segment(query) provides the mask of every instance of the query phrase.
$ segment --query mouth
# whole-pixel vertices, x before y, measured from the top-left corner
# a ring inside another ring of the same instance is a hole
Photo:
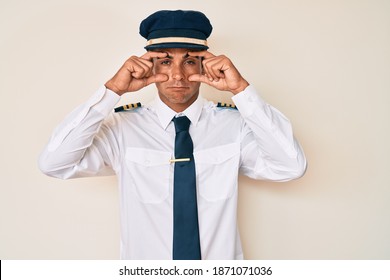
[[[190,87],[182,86],[170,86],[167,88],[174,90],[182,90],[187,89]]]

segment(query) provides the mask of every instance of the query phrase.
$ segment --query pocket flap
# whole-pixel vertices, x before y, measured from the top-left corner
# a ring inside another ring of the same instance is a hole
[[[233,143],[225,145],[214,147],[212,148],[194,152],[195,161],[196,163],[209,164],[220,164],[239,154],[240,150],[240,146],[239,143]]]
[[[171,159],[171,154],[168,152],[160,151],[156,150],[152,150],[141,148],[130,148],[130,147],[126,149],[126,160],[132,162],[143,165],[144,166],[151,166],[166,165],[170,164],[169,160]]]

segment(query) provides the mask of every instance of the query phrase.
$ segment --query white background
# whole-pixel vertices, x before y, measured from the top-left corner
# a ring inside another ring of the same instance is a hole
[[[63,181],[43,176],[37,168],[37,159],[55,126],[75,107],[89,98],[98,87],[107,81],[131,54],[142,55],[145,41],[138,33],[139,23],[150,14],[159,9],[193,9],[203,11],[211,20],[214,30],[209,42],[211,53],[229,55],[245,78],[259,90],[264,99],[282,111],[293,123],[296,135],[305,150],[309,164],[306,176],[296,181],[285,183],[272,183],[240,178],[239,211],[238,217],[246,259],[390,259],[390,179],[389,175],[390,141],[390,2],[386,0],[334,0],[172,1],[150,0],[146,1],[40,0],[0,0],[0,120],[1,124],[0,167],[0,259],[119,259],[119,228],[118,195],[115,177],[92,178]],[[140,92],[123,97],[122,103],[150,100],[155,93],[153,85]],[[202,93],[206,98],[216,101],[229,101],[230,95],[202,86]]]

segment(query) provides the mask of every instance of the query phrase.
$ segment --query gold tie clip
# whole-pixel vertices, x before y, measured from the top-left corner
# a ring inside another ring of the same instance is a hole
[[[181,162],[185,162],[190,161],[190,158],[181,158],[177,159],[170,159],[169,161],[170,163]]]

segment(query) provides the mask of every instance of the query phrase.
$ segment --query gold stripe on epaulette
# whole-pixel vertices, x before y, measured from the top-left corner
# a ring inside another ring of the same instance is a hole
[[[128,104],[115,108],[114,111],[117,112],[132,110],[136,108],[141,107],[142,105],[139,101],[138,103]]]
[[[217,105],[217,107],[222,108],[228,108],[237,109],[237,108],[234,104],[224,103],[218,102]]]

